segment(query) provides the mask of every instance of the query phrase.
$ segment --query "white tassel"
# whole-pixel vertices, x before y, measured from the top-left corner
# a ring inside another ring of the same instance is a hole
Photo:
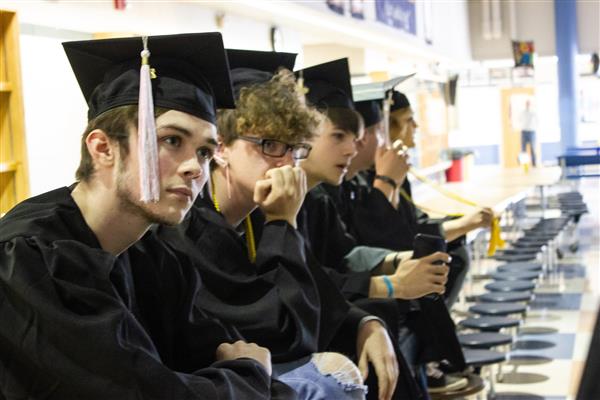
[[[390,130],[389,126],[390,124],[389,117],[390,119],[393,90],[389,90],[386,96],[383,100],[383,105],[384,137],[384,144],[387,149],[390,149],[392,146],[390,135]]]
[[[140,200],[145,203],[154,202],[158,202],[160,195],[159,166],[158,157],[157,139],[152,92],[150,66],[148,62],[150,55],[147,45],[147,37],[143,37],[144,50],[141,52],[142,62],[140,73],[140,84],[138,118],[138,149],[140,188]]]

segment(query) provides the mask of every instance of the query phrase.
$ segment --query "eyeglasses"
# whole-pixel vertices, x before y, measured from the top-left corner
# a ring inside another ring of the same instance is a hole
[[[291,149],[292,157],[297,160],[302,159],[306,159],[312,149],[311,145],[304,143],[289,144],[278,140],[252,137],[246,136],[237,136],[237,138],[262,146],[262,153],[271,157],[282,157]]]

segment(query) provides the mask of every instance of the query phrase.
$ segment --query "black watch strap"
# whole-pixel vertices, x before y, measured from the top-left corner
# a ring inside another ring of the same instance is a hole
[[[398,188],[397,187],[397,184],[393,179],[388,176],[384,175],[375,175],[374,179],[380,180],[386,183],[392,187],[394,189]]]

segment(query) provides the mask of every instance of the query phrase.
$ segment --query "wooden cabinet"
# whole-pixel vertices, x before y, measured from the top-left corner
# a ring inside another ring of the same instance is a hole
[[[5,213],[16,204],[29,196],[28,168],[25,136],[20,63],[19,37],[17,16],[15,12],[0,9],[0,215]]]

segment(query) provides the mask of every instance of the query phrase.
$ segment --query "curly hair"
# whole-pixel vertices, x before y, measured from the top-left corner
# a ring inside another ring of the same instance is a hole
[[[248,86],[241,89],[235,110],[218,110],[218,131],[222,138],[225,145],[232,143],[238,135],[246,135],[251,134],[263,138],[274,139],[289,143],[296,143],[310,140],[314,136],[323,120],[323,115],[307,104],[301,89],[297,85],[293,73],[285,69],[281,69],[267,82]]]

